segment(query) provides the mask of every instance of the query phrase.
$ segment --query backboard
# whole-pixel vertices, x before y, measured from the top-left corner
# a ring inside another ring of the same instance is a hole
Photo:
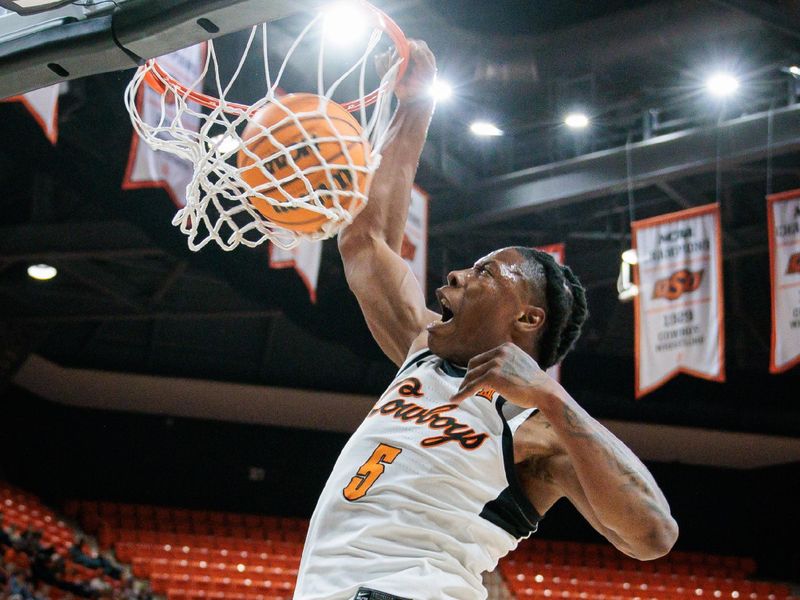
[[[1,9],[0,20],[0,99],[80,77],[136,67],[147,59],[157,57],[191,45],[304,10],[313,10],[323,5],[325,0],[167,0],[88,0],[80,5],[71,4],[25,16]]]

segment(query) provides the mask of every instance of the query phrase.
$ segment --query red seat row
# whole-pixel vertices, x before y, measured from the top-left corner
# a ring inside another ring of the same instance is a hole
[[[224,528],[259,528],[269,531],[306,531],[308,523],[306,519],[265,515],[244,514],[198,510],[192,510],[144,505],[122,504],[108,502],[72,501],[65,508],[67,514],[85,520],[103,522],[117,528],[160,530],[171,530],[175,527],[202,527],[216,533]]]

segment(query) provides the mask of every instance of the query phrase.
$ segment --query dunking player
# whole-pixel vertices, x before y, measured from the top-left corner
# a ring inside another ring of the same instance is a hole
[[[584,290],[570,270],[557,265],[548,254],[521,247],[502,248],[478,260],[472,267],[449,273],[446,285],[437,291],[442,315],[427,310],[419,285],[399,254],[413,180],[433,109],[428,90],[435,75],[435,59],[423,42],[413,42],[409,73],[396,89],[399,104],[380,168],[372,183],[369,205],[338,238],[347,279],[359,302],[372,334],[387,356],[401,367],[396,377],[342,451],[311,519],[294,600],[473,600],[487,597],[480,576],[536,529],[538,521],[559,498],[567,497],[596,530],[625,554],[645,561],[667,554],[678,535],[665,498],[647,469],[624,444],[584,411],[544,370],[562,359],[576,341],[587,314]]]

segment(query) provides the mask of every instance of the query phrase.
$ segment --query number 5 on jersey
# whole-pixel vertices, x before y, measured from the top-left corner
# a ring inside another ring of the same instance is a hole
[[[383,473],[386,465],[393,463],[402,450],[385,444],[379,444],[368,460],[358,468],[357,473],[343,490],[343,494],[346,499],[350,501],[355,501],[363,497]]]

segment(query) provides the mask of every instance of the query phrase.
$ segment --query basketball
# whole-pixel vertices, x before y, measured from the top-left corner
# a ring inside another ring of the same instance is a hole
[[[301,93],[282,97],[279,104],[271,102],[254,115],[242,135],[244,147],[238,153],[237,162],[243,180],[261,195],[282,203],[287,203],[287,196],[298,198],[310,195],[309,187],[319,195],[320,202],[326,207],[331,207],[337,199],[344,210],[355,216],[363,203],[358,195],[366,193],[368,174],[351,167],[365,167],[370,153],[370,145],[365,139],[354,140],[362,134],[362,127],[352,115],[339,105],[313,94]],[[249,197],[251,204],[269,221],[283,228],[299,233],[318,233],[329,218],[325,215],[303,207],[287,206],[275,206],[263,198],[254,195]],[[296,116],[297,122],[289,117],[293,112]]]

